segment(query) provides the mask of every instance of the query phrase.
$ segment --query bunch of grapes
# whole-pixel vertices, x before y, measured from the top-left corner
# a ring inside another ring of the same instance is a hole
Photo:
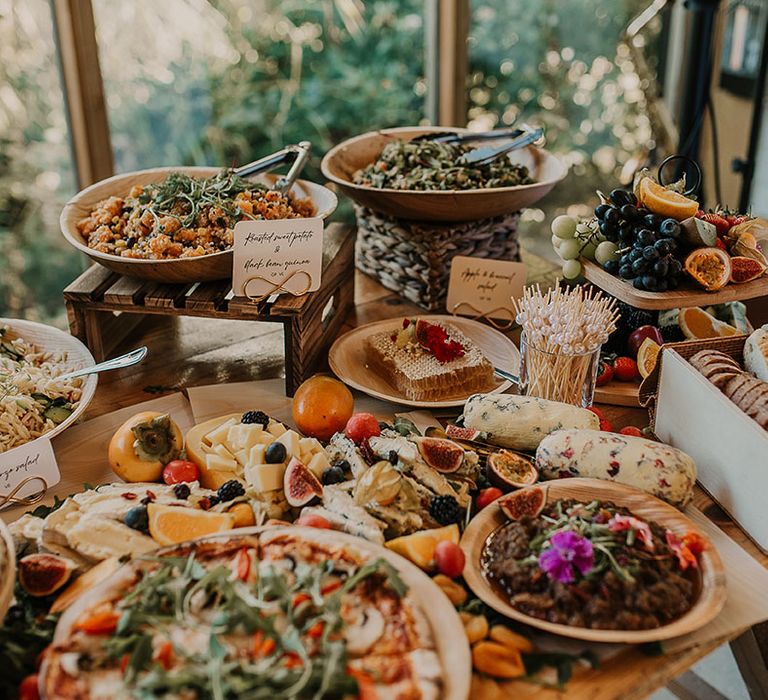
[[[614,189],[595,210],[599,230],[603,237],[617,246],[617,255],[601,262],[604,270],[629,282],[637,289],[658,292],[677,289],[684,266],[674,255],[678,250],[681,233],[680,224],[674,219],[660,216],[641,206],[632,192],[622,189]]]
[[[551,225],[553,247],[563,262],[563,277],[570,280],[578,278],[582,272],[582,266],[579,260],[580,255],[597,262],[602,265],[612,261],[618,261],[618,247],[615,241],[610,241],[600,230],[597,219],[580,222],[570,215],[562,215],[555,218]]]

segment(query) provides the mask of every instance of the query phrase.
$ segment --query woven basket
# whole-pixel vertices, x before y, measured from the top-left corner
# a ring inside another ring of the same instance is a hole
[[[478,221],[441,224],[410,221],[396,218],[359,206],[355,206],[358,230],[356,248],[356,267],[378,280],[382,285],[430,311],[443,310],[446,298],[451,259],[457,255],[520,261],[520,252],[517,233],[519,212]]]

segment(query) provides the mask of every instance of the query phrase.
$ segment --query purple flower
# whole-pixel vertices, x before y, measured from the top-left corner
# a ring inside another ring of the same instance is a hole
[[[583,537],[572,531],[561,531],[553,535],[549,541],[550,547],[542,551],[539,558],[539,566],[551,579],[563,583],[572,583],[575,577],[574,566],[583,577],[593,569],[594,559],[592,543],[588,538]]]

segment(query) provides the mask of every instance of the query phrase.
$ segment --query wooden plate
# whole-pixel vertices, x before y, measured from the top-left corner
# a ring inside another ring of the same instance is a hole
[[[750,282],[739,284],[729,284],[719,291],[708,292],[696,286],[692,280],[683,280],[677,290],[665,292],[652,292],[635,289],[633,285],[604,271],[601,267],[592,261],[581,258],[584,278],[619,299],[637,308],[651,310],[662,310],[687,307],[716,305],[733,301],[747,300],[768,295],[768,276],[763,276]]]
[[[60,217],[61,231],[69,243],[98,263],[118,273],[138,278],[166,283],[187,283],[230,278],[232,273],[232,249],[197,257],[162,260],[131,259],[97,251],[88,247],[77,228],[77,222],[88,215],[99,201],[112,196],[126,196],[134,185],[144,185],[162,181],[170,172],[179,172],[198,177],[207,177],[218,173],[221,168],[205,167],[160,167],[117,175],[94,184],[81,191],[65,205]],[[315,207],[317,217],[325,219],[336,209],[337,196],[326,187],[304,180],[297,180],[291,191],[298,198],[309,198]],[[256,182],[261,182],[271,187],[279,176],[267,174],[250,178]]]
[[[595,403],[623,406],[637,407],[640,406],[639,397],[640,382],[636,381],[632,382],[622,382],[613,380],[602,386],[595,387],[594,398]]]
[[[57,328],[40,323],[24,320],[8,318],[0,318],[0,327],[7,325],[15,334],[32,343],[47,352],[60,353],[67,353],[67,359],[69,371],[86,367],[96,364],[94,359],[88,348],[77,338]],[[69,417],[50,431],[46,433],[44,437],[51,439],[80,419],[87,408],[95,393],[98,382],[98,374],[91,374],[82,378],[82,393],[80,401],[77,407]]]
[[[464,700],[468,699],[472,673],[470,653],[462,622],[452,604],[435,583],[423,572],[403,557],[385,548],[363,539],[339,532],[299,526],[269,527],[262,526],[243,528],[201,539],[212,539],[268,533],[275,536],[287,533],[300,535],[305,539],[336,546],[343,545],[362,553],[371,560],[383,558],[394,566],[420,605],[421,610],[431,626],[434,640],[444,673],[442,679],[444,686],[441,700]],[[124,576],[122,567],[95,588],[79,598],[67,609],[58,622],[53,642],[58,642],[66,637],[71,627],[84,611],[94,603],[109,595],[112,582]],[[44,691],[46,665],[40,671],[40,686]]]
[[[364,346],[365,339],[381,331],[397,327],[401,319],[393,318],[359,327],[338,338],[329,350],[329,365],[333,372],[346,384],[371,396],[398,404],[416,407],[441,408],[462,406],[470,395],[461,395],[434,402],[423,402],[409,400],[387,381],[367,367]],[[500,332],[476,320],[446,315],[427,315],[418,317],[431,322],[449,323],[455,326],[476,344],[494,366],[517,375],[519,368],[519,351],[512,341]],[[504,392],[512,386],[512,382],[499,379],[492,393]]]
[[[375,161],[386,144],[397,139],[408,140],[421,134],[446,131],[445,127],[401,127],[369,132],[345,141],[330,150],[323,159],[321,166],[323,174],[356,203],[398,218],[425,221],[468,221],[484,219],[517,211],[531,205],[546,195],[568,172],[562,161],[546,151],[532,146],[509,153],[509,161],[526,165],[535,183],[513,187],[442,191],[408,191],[367,187],[354,183],[354,173]],[[450,129],[462,133],[467,129]]]
[[[636,644],[673,638],[695,631],[715,618],[724,606],[726,597],[726,584],[724,568],[717,552],[711,545],[700,557],[702,587],[699,597],[693,607],[684,615],[671,623],[655,629],[638,631],[602,630],[576,627],[544,621],[525,614],[513,608],[505,597],[496,592],[481,572],[480,557],[489,535],[508,521],[498,506],[490,506],[481,511],[470,523],[461,540],[461,546],[467,558],[464,574],[465,581],[478,597],[495,610],[509,617],[547,632],[588,641]],[[570,478],[548,482],[542,485],[547,491],[548,501],[565,498],[588,502],[597,499],[628,508],[637,517],[655,521],[681,536],[690,530],[699,532],[692,521],[672,506],[640,490],[612,482],[583,478]]]

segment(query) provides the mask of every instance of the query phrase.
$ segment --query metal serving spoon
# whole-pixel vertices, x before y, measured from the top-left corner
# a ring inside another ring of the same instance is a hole
[[[505,370],[501,369],[497,367],[494,367],[494,373],[501,378],[511,382],[515,384],[519,385],[520,381],[519,377]]]
[[[291,158],[295,158],[291,167],[287,173],[276,181],[273,189],[285,195],[291,188],[305,166],[310,154],[311,142],[307,141],[302,141],[298,144],[287,146],[272,154],[251,162],[234,170],[234,174],[241,177],[247,177],[254,174],[268,171],[277,166],[286,162]]]
[[[61,375],[56,379],[63,380],[102,372],[131,366],[140,362],[148,355],[148,349],[145,345],[141,347],[123,355],[101,363]]]
[[[489,163],[499,157],[508,153],[513,150],[519,149],[538,141],[543,137],[544,131],[542,128],[533,128],[523,124],[522,133],[511,141],[499,146],[485,146],[474,149],[463,156],[460,162],[466,165],[479,165]]]

